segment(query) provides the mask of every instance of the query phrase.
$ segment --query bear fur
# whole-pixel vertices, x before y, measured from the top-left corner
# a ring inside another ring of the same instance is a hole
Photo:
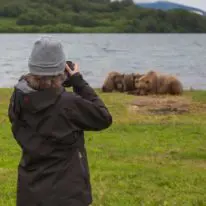
[[[150,71],[146,74],[142,76],[137,80],[135,82],[135,87],[137,92],[137,96],[138,94],[140,95],[157,94],[157,83],[158,75],[155,71],[151,70],[153,71]]]
[[[135,74],[133,73],[131,74],[124,74],[123,77],[123,86],[124,92],[132,91],[136,88],[134,86]]]
[[[149,71],[148,73],[140,78],[139,81],[135,82],[135,87],[137,91],[138,91],[140,95],[157,94],[164,94],[181,95],[183,92],[183,87],[180,81],[175,77],[170,75],[166,75],[160,74],[154,71]]]
[[[144,74],[142,74],[136,73],[135,75],[134,73],[133,84],[133,89],[128,91],[128,94],[139,95],[140,93],[140,91],[135,85],[139,84],[138,83],[140,78],[144,76]]]
[[[138,73],[135,74],[133,73],[129,74],[127,74],[117,75],[114,79],[114,80],[116,87],[116,91],[123,92],[131,92],[135,90],[135,80],[141,78],[139,77],[143,76]]]
[[[123,84],[124,80],[124,74],[120,74],[116,76],[115,77],[114,79],[115,91],[121,92],[124,92],[124,82]]]
[[[178,95],[182,95],[183,91],[183,86],[181,82],[174,76],[170,75],[160,75],[158,76],[157,87],[157,93],[160,94],[165,94]]]
[[[105,85],[108,85],[108,82],[112,81],[112,89],[113,87],[112,91],[114,91],[123,92],[132,90],[136,89],[134,87],[134,74],[127,74],[113,73],[109,73],[108,78],[106,80],[106,84],[104,84],[103,89],[104,92],[105,90]]]
[[[116,90],[117,86],[116,83],[118,79],[121,75],[119,72],[113,71],[114,72],[110,72],[106,78],[103,84],[102,89],[103,92],[111,92],[115,90]]]
[[[118,72],[112,71],[114,72],[110,72],[105,80],[103,85],[102,87],[102,91],[105,92],[111,92],[115,91],[122,92],[131,92],[135,90],[136,90],[135,85],[135,81],[137,81],[140,77],[144,76],[138,73],[124,74],[122,74]]]

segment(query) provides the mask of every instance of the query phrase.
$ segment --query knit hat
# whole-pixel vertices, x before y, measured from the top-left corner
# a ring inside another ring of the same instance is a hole
[[[35,42],[30,56],[28,65],[29,67],[30,73],[35,74],[33,75],[48,76],[54,76],[59,74],[63,74],[66,66],[65,54],[64,53],[62,45],[59,41],[55,40],[51,37],[43,37],[41,38]]]

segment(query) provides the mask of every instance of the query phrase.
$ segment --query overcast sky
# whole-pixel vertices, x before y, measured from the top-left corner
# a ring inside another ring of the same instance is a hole
[[[178,3],[183,4],[190,6],[191,6],[202,9],[206,11],[206,0],[170,0],[170,2]],[[134,2],[155,2],[155,0],[134,0]]]

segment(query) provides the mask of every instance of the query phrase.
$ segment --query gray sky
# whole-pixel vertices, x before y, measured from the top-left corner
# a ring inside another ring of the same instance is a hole
[[[170,2],[178,3],[183,4],[190,6],[191,6],[202,9],[206,11],[206,0],[170,0]],[[134,0],[134,2],[155,2],[155,0]]]

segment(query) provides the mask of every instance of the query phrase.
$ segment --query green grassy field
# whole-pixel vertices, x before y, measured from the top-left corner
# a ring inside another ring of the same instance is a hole
[[[86,141],[88,152],[94,200],[93,206],[201,206],[206,206],[206,200],[206,105],[206,91],[195,91],[193,92],[185,92],[185,97],[193,100],[190,113],[182,115],[158,115],[141,114],[128,110],[128,103],[136,97],[118,93],[110,94],[100,94],[113,115],[114,123],[109,129],[101,132],[90,132],[86,133]],[[12,136],[7,116],[8,101],[11,93],[11,89],[0,89],[0,206],[15,206],[15,199],[17,167],[20,156],[20,150]]]

